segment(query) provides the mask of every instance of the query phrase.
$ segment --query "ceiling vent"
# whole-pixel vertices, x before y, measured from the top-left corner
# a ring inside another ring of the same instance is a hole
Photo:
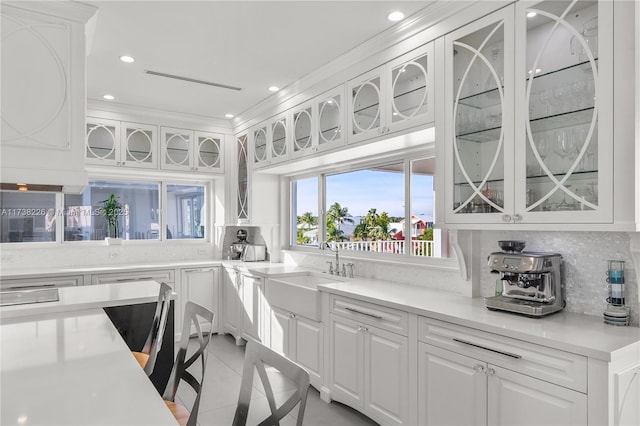
[[[206,85],[227,89],[236,91],[240,91],[244,89],[238,87],[216,83],[192,78],[164,73],[151,70],[143,70],[147,74],[163,77],[184,81],[194,83]]]

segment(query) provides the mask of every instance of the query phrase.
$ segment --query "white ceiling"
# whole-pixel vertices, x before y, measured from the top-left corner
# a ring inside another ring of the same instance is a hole
[[[386,17],[391,10],[402,10],[407,17],[427,5],[427,1],[91,1],[99,7],[93,41],[88,59],[88,99],[99,100],[107,93],[115,96],[116,103],[222,119],[228,113],[237,115],[271,95],[267,88],[272,85],[283,88],[394,25]],[[242,92],[144,74],[145,69],[233,86],[242,87]],[[132,64],[125,64],[118,59],[122,55],[131,55],[137,60]]]

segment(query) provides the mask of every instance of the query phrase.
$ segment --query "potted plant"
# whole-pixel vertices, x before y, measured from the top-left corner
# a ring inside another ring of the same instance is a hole
[[[115,195],[111,194],[106,200],[101,201],[102,204],[102,208],[100,212],[105,218],[107,222],[107,235],[106,240],[108,245],[121,244],[120,234],[118,224],[118,219],[122,212],[122,206]]]

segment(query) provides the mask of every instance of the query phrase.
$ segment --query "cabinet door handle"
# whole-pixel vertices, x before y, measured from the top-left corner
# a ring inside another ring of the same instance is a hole
[[[114,280],[117,282],[128,282],[135,281],[148,280],[152,280],[155,278],[151,277],[138,277],[134,278],[126,278]]]
[[[378,315],[372,314],[354,309],[355,308],[345,307],[344,309],[351,312],[360,314],[368,316],[374,318],[382,320],[383,318],[383,317]]]
[[[507,214],[504,214],[502,217],[502,221],[505,222],[511,222],[512,218],[511,215]]]
[[[519,355],[486,347],[470,342],[456,338],[453,338],[453,341],[470,346],[476,347],[485,350],[489,351],[517,359],[521,359],[522,357],[523,356]]]
[[[208,272],[213,271],[213,268],[204,268],[202,269],[193,269],[185,271],[185,272],[189,273],[194,272]]]
[[[474,366],[473,369],[475,372],[476,373],[481,373],[485,372],[485,369],[483,365],[479,364],[478,364]]]
[[[495,375],[495,370],[492,368],[487,368],[485,372],[485,373],[487,376],[491,376]]]
[[[513,221],[516,222],[516,223],[521,221],[522,220],[522,216],[519,214],[514,214],[513,217]]]

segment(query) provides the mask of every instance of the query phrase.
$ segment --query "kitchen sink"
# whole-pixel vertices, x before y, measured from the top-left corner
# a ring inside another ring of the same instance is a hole
[[[317,287],[318,285],[344,281],[340,277],[322,276],[310,272],[303,275],[294,275],[268,279],[265,287],[266,299],[270,305],[304,317],[318,321],[321,319],[320,299]]]

